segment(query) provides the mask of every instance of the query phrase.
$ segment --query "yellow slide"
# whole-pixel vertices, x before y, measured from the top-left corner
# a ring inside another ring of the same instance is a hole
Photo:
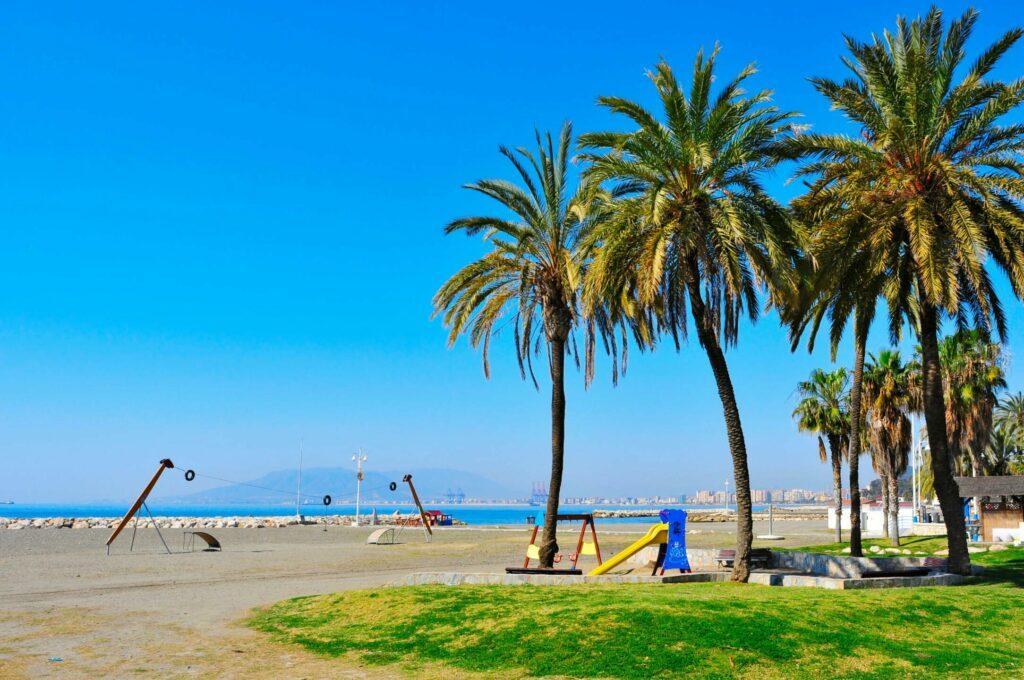
[[[588,576],[604,575],[647,546],[667,543],[668,534],[668,526],[665,522],[651,526],[646,535],[636,541],[622,551],[589,572]]]

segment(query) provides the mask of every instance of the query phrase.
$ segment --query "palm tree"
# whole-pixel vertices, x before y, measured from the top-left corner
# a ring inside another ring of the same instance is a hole
[[[1014,435],[1002,427],[996,426],[993,430],[985,450],[985,474],[992,475],[1007,475],[1020,474],[1021,464],[1020,466],[1021,450],[1014,441]]]
[[[995,427],[992,440],[989,445],[990,469],[996,470],[990,474],[1024,474],[1024,393],[1019,392],[1006,396],[998,401],[994,414]]]
[[[792,352],[796,350],[806,331],[808,352],[813,352],[820,328],[828,323],[831,357],[834,362],[844,333],[851,320],[854,345],[854,361],[849,401],[850,425],[848,453],[850,501],[850,555],[857,557],[863,556],[861,520],[861,498],[859,476],[859,461],[864,442],[862,384],[869,328],[874,318],[879,298],[884,296],[890,313],[890,335],[894,342],[898,341],[902,327],[901,317],[904,301],[891,298],[895,288],[889,285],[893,274],[888,268],[886,253],[857,236],[872,228],[871,218],[855,217],[822,199],[822,195],[813,190],[793,202],[793,212],[805,226],[800,230],[804,243],[804,255],[797,263],[798,278],[779,307],[782,320],[789,328]]]
[[[482,216],[459,218],[446,225],[446,234],[461,230],[472,236],[481,233],[492,248],[485,256],[461,269],[443,285],[434,298],[434,315],[443,313],[444,324],[450,329],[449,347],[465,332],[474,348],[481,345],[485,375],[489,377],[488,350],[492,337],[511,322],[520,372],[525,380],[528,372],[535,385],[531,355],[539,351],[541,336],[547,348],[551,381],[551,474],[540,555],[541,566],[551,567],[557,550],[556,521],[564,463],[565,412],[564,367],[567,352],[580,362],[573,329],[584,328],[588,349],[593,347],[593,337],[602,319],[599,310],[585,321],[580,316],[579,298],[589,258],[588,236],[600,213],[599,191],[593,183],[581,181],[573,192],[567,172],[572,135],[571,124],[564,124],[556,148],[550,135],[538,135],[536,156],[522,147],[513,152],[503,146],[500,151],[515,168],[523,186],[502,180],[481,180],[466,187],[494,199],[514,217]],[[592,376],[592,362],[588,351],[587,380]]]
[[[1001,429],[1014,447],[1019,448],[1024,448],[1024,392],[1017,393],[1008,395],[998,401],[993,417],[997,427]]]
[[[996,391],[1006,387],[1001,365],[1002,353],[1000,345],[987,341],[978,330],[963,330],[942,339],[938,347],[942,372],[950,456],[955,471],[958,463],[973,476],[985,475],[986,467],[985,454],[992,434],[994,410],[998,402]],[[977,513],[981,498],[974,498],[974,506]]]
[[[831,372],[815,369],[808,380],[800,382],[797,389],[801,399],[793,413],[800,430],[817,434],[820,460],[824,463],[831,459],[834,489],[836,526],[836,542],[842,542],[842,460],[848,448],[850,424],[848,408],[849,395],[848,390],[849,382],[845,368],[839,368]],[[828,443],[827,454],[823,437]]]
[[[902,364],[900,352],[893,350],[883,350],[876,356],[872,355],[864,373],[864,390],[868,423],[867,432],[872,452],[872,460],[883,481],[884,497],[888,500],[884,505],[888,534],[894,546],[899,546],[899,531],[898,518],[899,512],[898,479],[907,469],[912,441],[911,421],[907,414],[912,409],[914,402],[911,383],[915,368],[913,364]]]
[[[698,52],[688,92],[683,89],[669,65],[661,61],[649,75],[660,99],[661,117],[634,102],[616,97],[601,97],[598,103],[630,120],[633,131],[592,133],[581,136],[582,158],[591,164],[586,173],[592,180],[609,183],[616,198],[609,221],[598,232],[600,243],[588,285],[588,297],[607,305],[615,319],[628,317],[639,343],[652,348],[658,335],[670,335],[677,348],[687,335],[688,315],[692,315],[697,337],[711,364],[725,419],[737,497],[737,548],[732,577],[739,582],[748,580],[752,522],[747,455],[739,411],[723,349],[737,342],[740,318],[758,319],[760,289],[776,290],[776,278],[791,275],[794,240],[785,210],[768,196],[761,184],[762,175],[779,161],[773,150],[778,139],[792,130],[791,115],[772,106],[768,90],[746,95],[741,84],[755,71],[751,65],[712,95],[717,48],[707,59]]]
[[[986,261],[1006,272],[1017,297],[1024,296],[1024,211],[1019,204],[1024,196],[1024,125],[999,125],[1001,118],[1024,101],[1024,80],[1004,83],[987,77],[1003,55],[1023,34],[1020,28],[1011,29],[964,69],[965,45],[978,16],[972,9],[944,29],[940,10],[933,8],[926,16],[910,22],[899,17],[896,32],[886,31],[867,44],[847,37],[849,78],[840,82],[824,78],[811,79],[815,87],[860,128],[858,136],[808,134],[791,141],[789,153],[813,158],[804,173],[814,177],[810,190],[823,214],[847,213],[853,220],[870,217],[871,229],[837,235],[862,241],[864,247],[889,254],[888,297],[906,300],[905,308],[914,310],[908,319],[922,346],[924,412],[931,450],[935,489],[946,521],[951,572],[970,574],[967,538],[957,488],[950,471],[950,456],[937,336],[942,315],[1004,334],[1005,321]]]

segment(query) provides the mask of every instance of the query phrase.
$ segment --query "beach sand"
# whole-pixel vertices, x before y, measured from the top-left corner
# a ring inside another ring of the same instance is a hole
[[[432,543],[425,543],[421,528],[405,528],[399,545],[365,545],[370,528],[297,526],[273,529],[214,529],[224,552],[182,552],[182,530],[163,530],[174,555],[165,554],[154,530],[139,530],[133,552],[129,552],[130,530],[117,539],[107,557],[104,546],[108,530],[50,528],[0,532],[0,678],[41,677],[322,678],[396,677],[395,669],[364,668],[341,660],[320,658],[296,648],[280,646],[242,624],[251,609],[291,597],[382,586],[413,571],[503,572],[504,567],[521,563],[529,533],[527,528],[454,527],[437,529]],[[788,539],[764,545],[793,547],[831,541],[831,534],[822,521],[775,521],[775,531]],[[599,541],[606,557],[641,535],[650,523],[601,525],[598,520]],[[690,524],[690,547],[727,547],[734,541],[731,523]],[[564,544],[576,543],[572,529],[560,535]],[[767,523],[756,522],[755,534],[767,533]],[[422,677],[437,676],[428,667],[421,671]]]

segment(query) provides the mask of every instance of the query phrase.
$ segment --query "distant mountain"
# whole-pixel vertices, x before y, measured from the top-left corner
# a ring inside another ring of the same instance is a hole
[[[244,483],[213,488],[192,494],[161,499],[165,501],[184,504],[286,504],[294,502],[298,475],[297,470],[281,470]],[[462,491],[467,499],[508,499],[523,495],[521,490],[517,491],[482,476],[458,470],[429,468],[410,471],[417,493],[423,501],[444,501],[447,493]],[[354,501],[356,493],[356,475],[354,470],[346,468],[312,468],[302,470],[303,502],[315,504],[326,494],[331,495],[334,502]],[[376,472],[366,471],[362,487],[362,499],[366,502],[382,501],[411,502],[408,484],[401,482],[406,472]],[[391,492],[389,485],[396,482],[397,489]]]

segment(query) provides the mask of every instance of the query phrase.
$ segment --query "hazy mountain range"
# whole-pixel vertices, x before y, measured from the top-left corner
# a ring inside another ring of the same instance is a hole
[[[443,501],[448,493],[462,491],[468,499],[506,499],[527,497],[529,489],[514,489],[479,475],[458,470],[427,468],[401,472],[365,472],[362,488],[362,499],[366,502],[382,501],[411,502],[409,487],[401,479],[410,472],[421,500]],[[192,494],[161,498],[165,501],[186,504],[285,504],[294,502],[298,477],[298,470],[280,470],[240,484],[233,484],[205,490]],[[334,502],[354,501],[356,494],[356,472],[349,468],[312,468],[302,470],[303,504],[320,504],[323,495],[330,494]],[[391,492],[389,484],[396,482],[397,489]]]

